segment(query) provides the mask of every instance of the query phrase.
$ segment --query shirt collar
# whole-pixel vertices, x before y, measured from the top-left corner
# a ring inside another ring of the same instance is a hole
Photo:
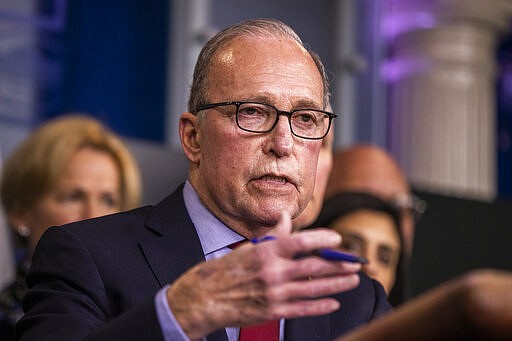
[[[201,201],[190,182],[187,179],[183,191],[183,195],[186,208],[198,234],[203,250],[205,256],[224,248],[233,243],[243,240],[245,238],[228,227],[223,223],[208,210]]]

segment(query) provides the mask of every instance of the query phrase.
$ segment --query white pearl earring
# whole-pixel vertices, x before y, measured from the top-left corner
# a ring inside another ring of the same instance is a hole
[[[16,230],[19,235],[23,237],[27,237],[30,236],[31,232],[29,228],[28,227],[24,225],[21,225],[17,227]]]

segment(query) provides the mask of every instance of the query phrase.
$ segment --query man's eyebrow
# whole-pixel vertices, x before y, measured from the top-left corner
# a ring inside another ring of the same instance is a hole
[[[297,108],[303,108],[320,109],[324,109],[324,107],[322,104],[318,104],[318,103],[312,100],[308,99],[302,99],[295,102],[294,103],[294,107]]]
[[[291,100],[293,107],[292,109],[297,108],[307,108],[323,110],[323,104],[320,104],[311,99],[304,98],[301,98],[296,100],[292,99]],[[275,105],[276,101],[275,96],[269,93],[270,94],[263,93],[256,96],[248,97],[240,100],[247,101],[253,101],[258,102],[265,103],[276,106],[278,109],[283,110]]]

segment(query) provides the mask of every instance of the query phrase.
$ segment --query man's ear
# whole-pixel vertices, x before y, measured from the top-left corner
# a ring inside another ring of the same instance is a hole
[[[193,114],[189,112],[185,112],[180,116],[179,127],[179,131],[181,143],[183,149],[185,154],[190,161],[194,163],[198,163],[200,159],[200,154],[201,150],[200,145],[200,136],[198,128],[199,120],[198,116]]]

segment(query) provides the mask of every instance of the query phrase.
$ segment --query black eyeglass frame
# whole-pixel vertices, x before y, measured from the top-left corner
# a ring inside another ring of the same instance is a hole
[[[289,122],[290,130],[293,135],[303,139],[314,140],[319,140],[325,138],[329,132],[332,122],[334,118],[338,117],[338,115],[324,110],[308,108],[298,108],[291,111],[286,111],[280,110],[274,106],[267,103],[260,102],[254,101],[229,101],[225,102],[211,103],[198,106],[194,113],[196,114],[200,111],[214,108],[218,107],[231,105],[235,105],[236,109],[235,114],[237,126],[242,130],[249,132],[262,134],[267,133],[273,130],[277,124],[281,115],[287,116]],[[273,108],[277,113],[276,118],[274,122],[270,128],[264,131],[256,131],[241,127],[239,123],[238,118],[239,109],[242,104],[255,104],[264,105]],[[327,115],[329,119],[328,127],[324,135],[320,137],[307,137],[296,134],[293,129],[292,125],[291,118],[294,113],[298,111],[303,111],[306,110],[322,113]]]

